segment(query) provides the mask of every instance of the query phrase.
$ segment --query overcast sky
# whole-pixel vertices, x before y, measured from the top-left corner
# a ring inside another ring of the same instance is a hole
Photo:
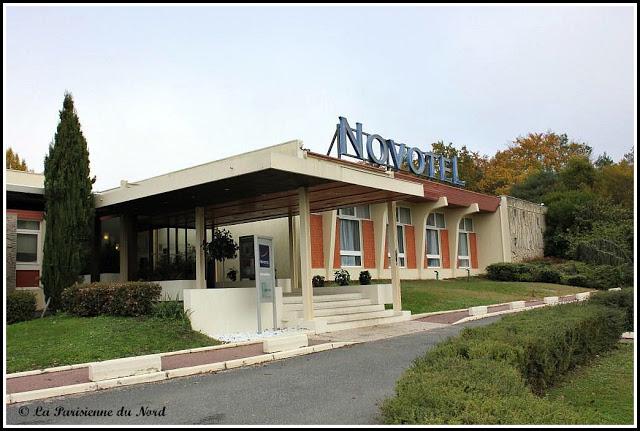
[[[54,134],[65,90],[72,92],[90,152],[91,167],[99,190],[119,185],[119,179],[136,180],[298,138],[314,151],[326,152],[339,115],[363,123],[364,130],[429,150],[431,142],[441,139],[488,155],[505,148],[516,136],[551,130],[592,145],[596,154],[606,151],[617,160],[634,145],[634,8],[626,7],[377,7],[362,8],[330,7],[111,7],[6,7],[3,146],[12,146],[35,171],[42,171],[44,158]]]

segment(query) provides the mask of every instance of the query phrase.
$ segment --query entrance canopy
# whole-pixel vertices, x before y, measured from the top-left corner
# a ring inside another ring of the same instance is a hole
[[[308,191],[311,212],[325,211],[345,206],[424,197],[424,188],[420,183],[396,178],[393,172],[354,163],[344,163],[313,154],[301,148],[301,141],[290,142],[132,183],[122,181],[120,187],[99,193],[96,199],[96,211],[99,216],[118,214],[134,214],[157,226],[167,222],[167,216],[180,219],[180,226],[195,226],[194,207],[204,207],[207,226],[228,225],[283,217],[299,214],[298,188],[305,187]],[[154,215],[163,214],[162,218],[154,222]]]

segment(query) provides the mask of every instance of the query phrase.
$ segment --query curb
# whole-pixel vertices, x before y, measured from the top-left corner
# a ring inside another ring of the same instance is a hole
[[[443,315],[458,312],[468,311],[470,307],[466,308],[451,310],[439,311],[423,313],[415,314],[411,314],[411,320],[419,319],[435,315]],[[510,302],[491,304],[487,305],[487,307],[492,307],[508,305],[515,301],[508,301]],[[571,294],[569,295],[559,296],[559,298],[563,298],[576,295],[578,294]],[[588,293],[592,293],[589,290]]]
[[[469,321],[480,320],[489,317],[526,311],[538,308],[549,306],[549,304],[538,305],[532,306],[525,308],[504,310],[496,312],[479,315],[469,316],[459,320],[450,325],[454,325],[468,322]]]
[[[184,377],[233,369],[245,366],[254,365],[302,355],[330,350],[357,344],[356,342],[332,342],[269,354],[265,354],[222,362],[175,369],[139,375],[59,387],[42,389],[20,393],[6,394],[6,405],[11,404],[54,397],[102,390],[144,383],[157,382],[179,377]]]
[[[491,317],[501,315],[508,314],[525,311],[548,306],[554,306],[558,305],[571,303],[579,301],[575,298],[573,301],[565,302],[548,303],[522,308],[504,310],[496,312],[477,315],[469,316],[452,323],[452,325],[463,323],[470,321],[482,319],[487,317]],[[556,298],[566,298],[575,295],[566,295]]]
[[[122,359],[131,359],[146,356],[158,355],[161,357],[192,353],[236,347],[245,345],[261,343],[263,341],[250,340],[252,341],[245,341],[221,344],[213,346],[206,346],[197,348],[152,354],[119,358],[114,358],[109,360]],[[68,365],[14,373],[5,375],[5,379],[9,379],[44,374],[54,372],[66,371],[81,368],[88,368],[89,366],[98,362],[105,362],[103,361],[95,361],[93,362]]]

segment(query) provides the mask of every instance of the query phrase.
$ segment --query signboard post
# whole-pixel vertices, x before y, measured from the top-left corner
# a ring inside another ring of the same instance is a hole
[[[277,329],[277,317],[275,287],[275,271],[273,241],[272,237],[258,236],[254,236],[255,276],[257,296],[257,315],[258,333],[262,333],[262,304],[272,302],[273,318],[273,330]]]

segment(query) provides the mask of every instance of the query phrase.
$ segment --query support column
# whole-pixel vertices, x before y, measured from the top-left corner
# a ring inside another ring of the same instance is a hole
[[[390,256],[390,266],[392,285],[393,307],[394,312],[401,312],[401,290],[398,267],[398,241],[397,234],[396,203],[394,200],[387,203],[388,225],[387,231]]]
[[[101,221],[99,216],[95,216],[94,221],[94,232],[93,234],[91,272],[91,281],[96,282],[100,281],[100,257],[102,237],[101,228]]]
[[[129,240],[130,242],[129,234],[130,230],[128,224],[129,221],[127,215],[121,214],[119,218],[120,226],[119,251],[119,259],[120,281],[124,282],[128,281],[129,275]]]
[[[196,207],[195,212],[196,245],[196,269],[195,273],[196,277],[196,288],[201,289],[206,288],[205,275],[205,254],[202,246],[206,238],[205,225],[205,216],[204,207]]]
[[[294,219],[291,210],[288,215],[288,222],[289,244],[289,261],[290,267],[291,289],[295,290],[299,287],[298,280],[298,268],[295,250],[294,244],[295,236]]]
[[[298,188],[299,204],[300,226],[300,235],[299,239],[300,251],[300,280],[302,293],[303,313],[303,317],[305,321],[309,321],[313,319],[313,290],[311,280],[311,257],[310,234],[310,208],[308,190],[305,186]]]

